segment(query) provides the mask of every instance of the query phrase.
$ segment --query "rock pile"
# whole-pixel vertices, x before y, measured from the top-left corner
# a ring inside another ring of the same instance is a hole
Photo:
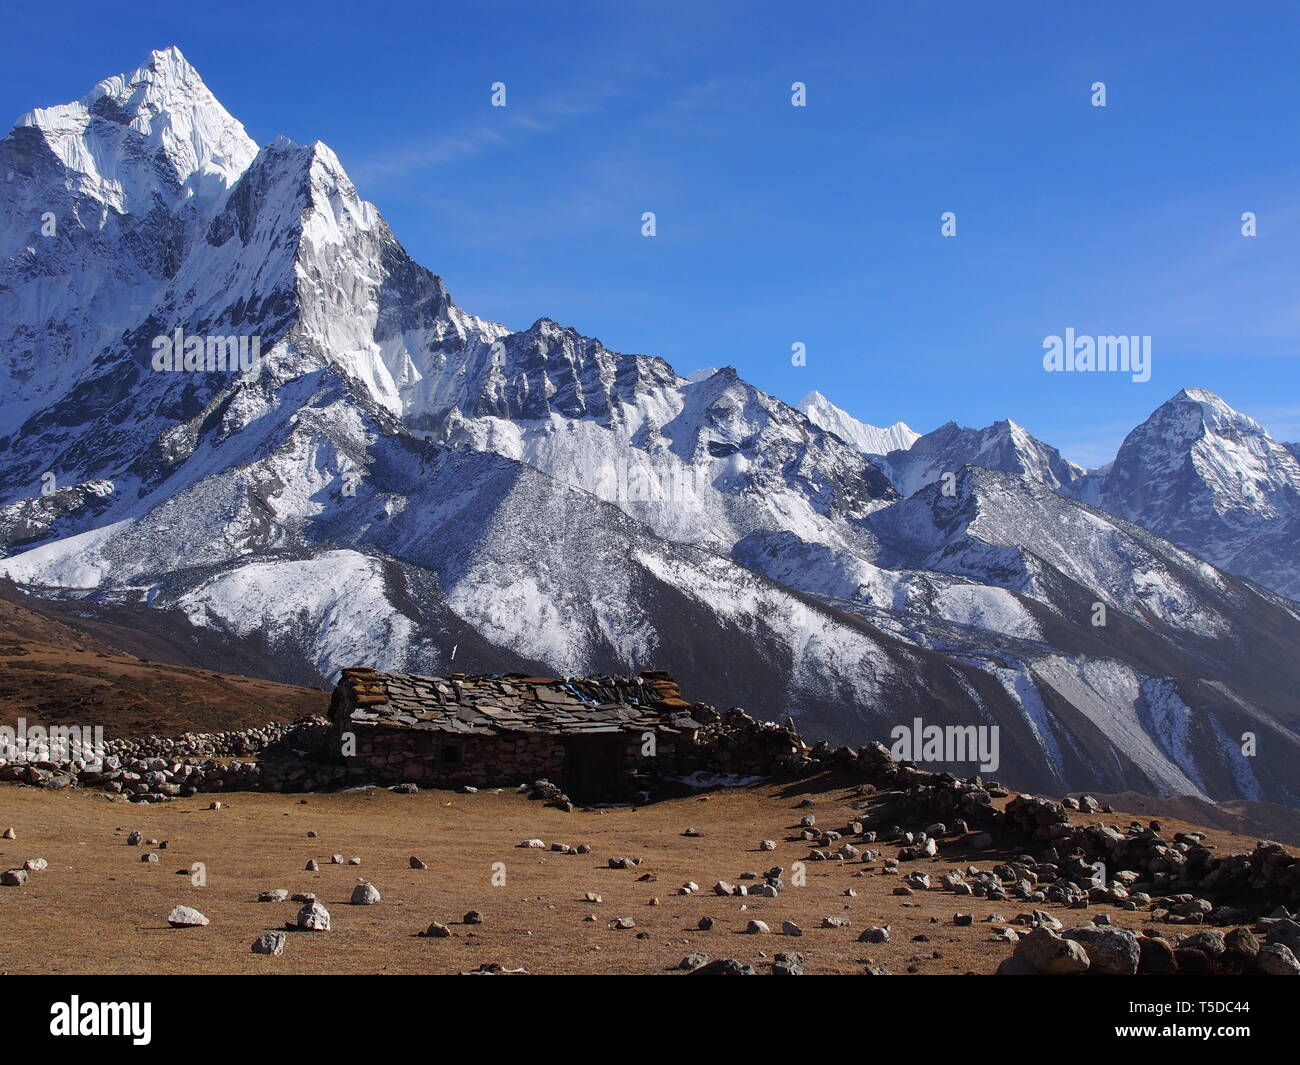
[[[1300,963],[1293,948],[1300,925],[1286,917],[1262,922],[1265,938],[1263,945],[1252,931],[1241,927],[1226,934],[1216,928],[1170,940],[1153,928],[1139,933],[1109,926],[1085,925],[1059,932],[1045,926],[1038,926],[1019,940],[1012,955],[1003,961],[997,972],[1002,975],[1249,975],[1300,975]]]
[[[1091,798],[1059,800],[1017,794],[1000,811],[992,800],[1008,795],[998,784],[925,771],[892,761],[882,744],[872,744],[857,752],[844,747],[823,755],[820,762],[850,768],[867,779],[863,794],[898,788],[887,808],[891,825],[858,823],[862,840],[898,840],[905,844],[899,859],[921,857],[933,841],[941,854],[941,843],[922,830],[905,834],[896,825],[939,823],[932,827],[975,832],[969,842],[977,848],[1001,844],[1040,852],[1038,857],[1022,854],[1007,886],[972,884],[971,893],[995,899],[1007,896],[1081,906],[1091,902],[1109,902],[1127,909],[1151,909],[1155,920],[1178,924],[1238,924],[1280,906],[1300,910],[1300,860],[1273,841],[1259,841],[1251,852],[1219,856],[1199,833],[1164,834],[1157,823],[1132,823],[1123,828],[1101,823],[1071,824],[1072,812],[1101,813],[1101,807]]]

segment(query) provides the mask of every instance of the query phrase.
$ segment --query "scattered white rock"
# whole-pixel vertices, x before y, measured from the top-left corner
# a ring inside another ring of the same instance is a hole
[[[167,920],[173,928],[206,926],[210,923],[208,918],[196,909],[183,905],[178,905],[169,913]]]
[[[329,931],[331,926],[329,912],[322,904],[314,900],[304,905],[298,913],[296,922],[299,929],[306,931]]]
[[[254,941],[251,948],[252,953],[278,956],[283,954],[287,936],[282,932],[267,932]]]
[[[372,885],[368,883],[357,884],[353,890],[350,901],[354,905],[371,905],[379,903],[381,899],[380,892]]]

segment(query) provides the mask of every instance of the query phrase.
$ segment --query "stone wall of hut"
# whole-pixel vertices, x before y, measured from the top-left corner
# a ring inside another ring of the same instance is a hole
[[[439,731],[349,723],[342,731],[354,736],[355,750],[344,759],[350,781],[383,784],[413,783],[422,786],[511,786],[543,779],[563,781],[569,736],[541,734],[493,736],[476,734],[454,735]],[[758,721],[738,709],[721,714],[704,704],[694,704],[689,713],[703,727],[686,731],[663,726],[647,733],[623,732],[626,792],[631,793],[665,779],[683,778],[699,773],[752,777],[787,775],[798,770],[802,746],[797,735],[784,726]],[[458,751],[456,760],[448,761],[443,755],[448,746]]]
[[[378,726],[354,726],[348,730],[355,738],[355,752],[343,758],[349,780],[359,783],[392,784],[413,783],[422,787],[505,786],[541,779],[557,779],[563,771],[565,749],[560,737],[548,735],[472,735],[456,736],[437,731]],[[447,751],[455,751],[455,760],[448,760]]]

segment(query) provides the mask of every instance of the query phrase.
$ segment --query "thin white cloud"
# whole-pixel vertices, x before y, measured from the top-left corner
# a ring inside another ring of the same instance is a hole
[[[597,111],[602,100],[620,91],[612,86],[600,86],[548,97],[531,110],[515,109],[512,104],[498,110],[491,121],[485,120],[458,132],[408,144],[353,164],[350,169],[357,184],[395,180],[509,146],[523,138],[550,132],[567,121]]]

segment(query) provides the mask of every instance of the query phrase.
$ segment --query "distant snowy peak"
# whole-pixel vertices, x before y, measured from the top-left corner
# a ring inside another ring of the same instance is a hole
[[[891,451],[910,448],[920,435],[900,420],[887,428],[876,427],[854,417],[833,403],[819,391],[814,390],[805,395],[796,406],[813,424],[826,431],[833,433],[865,454],[884,455]]]
[[[14,128],[35,130],[78,183],[78,190],[121,212],[148,209],[150,196],[158,192],[167,199],[218,194],[233,184],[257,153],[257,145],[247,135],[242,125],[223,108],[179,50],[174,47],[152,53],[148,62],[135,71],[103,80],[78,102],[34,110],[22,116]]]
[[[1213,437],[1223,439],[1270,438],[1266,430],[1255,420],[1235,410],[1214,393],[1204,389],[1183,389],[1156,410],[1145,424],[1149,432],[1158,432],[1170,448],[1191,445],[1198,441]]]
[[[1228,406],[1220,397],[1204,389],[1184,389],[1167,401],[1127,436],[1103,484],[1102,499],[1126,517],[1137,516],[1143,521],[1160,519],[1151,507],[1163,509],[1168,520],[1189,506],[1205,506],[1220,516],[1243,513],[1271,519],[1292,512],[1300,501],[1300,465],[1290,447],[1274,440],[1259,423]]]
[[[1204,389],[1184,389],[1167,401],[1126,437],[1111,468],[1100,481],[1099,504],[1109,511],[1136,522],[1228,570],[1242,574],[1294,598],[1300,597],[1300,462],[1293,447],[1275,441],[1259,423],[1228,406],[1220,397]]]
[[[1087,475],[1083,468],[1063,458],[1058,450],[1038,440],[1015,421],[1002,420],[982,429],[962,427],[950,422],[918,438],[909,448],[890,453],[885,459],[888,473],[898,489],[905,497],[941,479],[945,473],[955,473],[967,465],[1028,476],[1056,490],[1071,494]]]

